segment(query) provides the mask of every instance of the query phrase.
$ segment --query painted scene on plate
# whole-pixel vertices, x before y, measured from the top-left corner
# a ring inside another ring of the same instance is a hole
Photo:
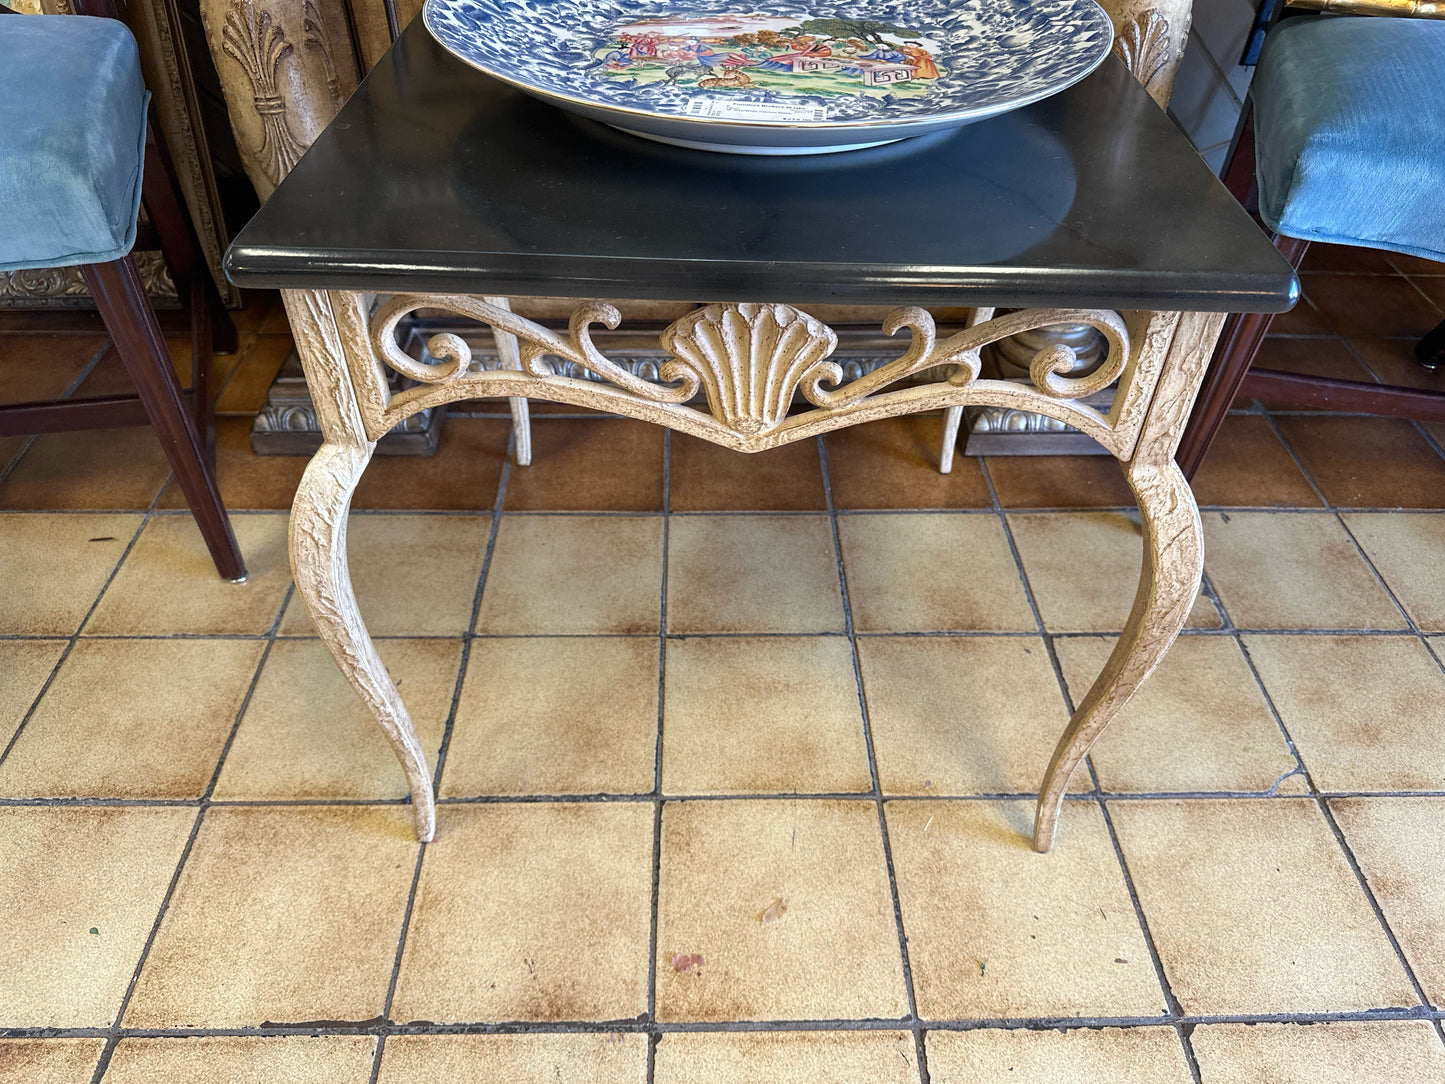
[[[595,51],[595,76],[634,85],[658,84],[709,91],[766,90],[789,95],[839,95],[905,98],[923,97],[945,71],[938,62],[938,47],[919,29],[871,19],[833,18],[794,19],[756,15],[694,17],[665,17],[636,20],[616,27],[611,39]]]

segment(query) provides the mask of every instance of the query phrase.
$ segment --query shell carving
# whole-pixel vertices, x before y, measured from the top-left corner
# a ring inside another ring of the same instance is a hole
[[[1130,72],[1139,82],[1152,92],[1154,83],[1168,60],[1170,48],[1168,19],[1149,9],[1140,13],[1135,19],[1120,27],[1113,50],[1123,61]]]
[[[662,335],[661,343],[675,359],[663,367],[662,378],[672,380],[694,375],[705,391],[712,415],[728,428],[743,435],[766,433],[782,424],[797,386],[818,369],[836,384],[842,373],[827,360],[838,344],[832,328],[787,304],[735,304],[712,304],[697,310],[673,323]]]

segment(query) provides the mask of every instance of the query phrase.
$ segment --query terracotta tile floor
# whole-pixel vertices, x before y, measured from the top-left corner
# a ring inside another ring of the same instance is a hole
[[[350,537],[361,602],[436,768],[442,804],[436,843],[413,842],[400,769],[314,636],[289,584],[284,516],[303,461],[251,456],[246,428],[289,344],[275,302],[259,295],[241,316],[243,353],[220,367],[220,473],[253,576],[244,587],[220,584],[144,430],[0,443],[0,1082],[326,1081],[691,1082],[1445,1082],[1445,580],[1445,429],[1240,403],[1197,481],[1208,538],[1206,586],[1180,644],[1099,745],[1066,804],[1058,847],[1046,857],[1028,849],[1032,797],[1056,737],[1122,628],[1138,567],[1139,541],[1117,467],[1107,459],[967,459],[945,478],[933,469],[940,418],[877,424],[747,461],[628,421],[538,411],[535,466],[507,465],[508,422],[485,407],[449,418],[441,452],[430,460],[379,459],[361,487]],[[1262,359],[1279,366],[1445,387],[1408,360],[1412,338],[1440,319],[1445,267],[1317,247],[1305,270],[1306,305],[1279,323]],[[0,316],[0,397],[113,387],[119,370],[85,317],[43,336],[32,317]]]

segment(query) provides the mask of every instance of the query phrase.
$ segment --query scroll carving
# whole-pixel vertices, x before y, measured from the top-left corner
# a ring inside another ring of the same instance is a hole
[[[278,70],[281,60],[293,52],[293,47],[273,20],[269,11],[256,12],[255,6],[242,0],[233,0],[227,12],[222,33],[222,50],[241,66],[250,84],[255,108],[262,124],[262,143],[254,153],[264,174],[273,186],[298,162],[306,146],[294,135],[288,123],[286,102],[280,93]]]
[[[1026,310],[983,321],[940,340],[932,316],[918,307],[893,310],[882,325],[890,335],[908,329],[910,344],[900,356],[848,381],[841,366],[830,359],[838,338],[831,328],[799,309],[783,304],[713,304],[689,312],[662,332],[661,344],[671,357],[657,368],[657,381],[645,379],[599,352],[590,335],[593,324],[616,328],[619,312],[604,302],[584,302],[574,312],[565,335],[472,296],[397,295],[377,310],[366,333],[347,340],[352,369],[372,440],[420,408],[464,398],[494,396],[550,398],[655,421],[743,451],[757,451],[865,419],[970,402],[1039,411],[1089,433],[1112,450],[1127,454],[1138,418],[1129,418],[1119,425],[1079,400],[1117,380],[1138,350],[1124,318],[1110,310]],[[1103,365],[1085,377],[1070,378],[1074,362],[1071,349],[1056,345],[1039,352],[1029,367],[1033,386],[979,378],[981,347],[1015,333],[1067,321],[1088,324],[1102,331],[1109,348]],[[403,316],[420,308],[445,310],[480,321],[518,340],[521,369],[474,370],[471,350],[458,334],[438,333],[427,342],[434,364],[412,358],[397,343],[396,329]],[[378,360],[419,385],[393,395],[374,368]],[[933,368],[945,370],[946,377],[923,384],[908,379]],[[790,413],[796,394],[817,409]],[[555,361],[591,377],[584,379],[560,373]],[[701,392],[707,409],[694,402]]]

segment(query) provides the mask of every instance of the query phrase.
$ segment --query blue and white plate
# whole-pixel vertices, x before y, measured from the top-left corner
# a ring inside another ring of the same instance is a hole
[[[1079,81],[1103,61],[1112,43],[1112,22],[1094,0],[861,0],[850,3],[720,3],[706,11],[670,0],[425,0],[424,24],[443,46],[469,64],[551,103],[650,139],[704,149],[753,154],[814,154],[873,146],[982,120],[1045,98]]]

